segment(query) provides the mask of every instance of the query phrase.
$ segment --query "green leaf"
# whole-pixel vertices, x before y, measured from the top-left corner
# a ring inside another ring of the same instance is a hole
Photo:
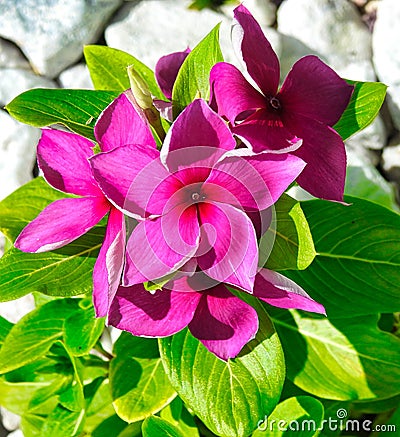
[[[0,348],[3,343],[6,337],[10,331],[13,325],[13,324],[6,319],[4,317],[0,316]]]
[[[135,70],[143,79],[147,84],[153,96],[161,99],[165,98],[162,93],[156,81],[152,70],[133,56],[125,52],[107,46],[89,45],[84,47],[84,56],[95,88],[101,90],[106,90],[123,92],[131,87],[127,72],[127,67],[134,66]]]
[[[56,341],[62,337],[64,320],[78,309],[79,299],[58,299],[45,304],[29,313],[20,320],[17,324],[13,326],[6,338],[0,353],[0,373],[5,373],[23,366],[45,355]]]
[[[142,427],[143,437],[155,437],[153,436],[162,437],[183,437],[183,434],[179,430],[179,429],[167,421],[155,416],[149,416],[143,423]]]
[[[182,400],[177,396],[171,403],[160,412],[160,417],[174,425],[181,432],[182,436],[187,437],[199,437],[199,432],[193,418],[184,406]]]
[[[61,124],[67,127],[73,131],[90,139],[94,139],[93,128],[96,121],[100,114],[118,95],[119,91],[104,91],[69,89],[44,89],[38,88],[24,92],[12,100],[5,108],[13,118],[23,123],[37,127],[42,127],[54,124]]]
[[[348,106],[340,119],[333,128],[339,133],[344,140],[348,138],[352,135],[368,126],[376,117],[383,103],[386,93],[387,86],[381,83],[373,82],[361,82],[347,81],[351,84],[355,86],[355,87],[352,97]]]
[[[300,272],[286,270],[284,274],[299,284],[316,300],[324,305],[328,316],[337,318],[380,313],[389,313],[400,310],[400,294],[398,285],[400,281],[400,215],[374,203],[361,199],[345,197],[350,206],[319,200],[306,201],[301,204],[309,224],[317,253],[314,261],[307,269]]]
[[[115,345],[115,357],[110,364],[110,385],[114,408],[119,417],[128,422],[135,422],[143,419],[160,410],[171,401],[177,395],[171,386],[162,365],[157,346],[157,340],[145,338],[135,337],[127,333],[122,333]]]
[[[47,418],[41,430],[41,437],[72,437],[76,436],[79,432],[84,418],[84,410],[79,412],[71,411],[67,409],[60,405],[59,404]]]
[[[173,336],[159,340],[161,357],[172,384],[186,405],[215,433],[224,437],[237,436],[247,436],[257,428],[257,423],[272,411],[278,402],[284,378],[284,360],[279,339],[263,306],[251,295],[246,298],[259,312],[260,326],[256,338],[246,345],[237,358],[224,362],[211,353],[196,339],[186,329]]]
[[[260,258],[264,259],[268,257],[265,267],[274,270],[293,269],[302,270],[308,267],[314,259],[316,254],[309,226],[302,210],[300,203],[284,193],[275,205],[275,213],[271,225],[266,234],[262,237],[260,247]],[[271,244],[273,244],[271,253],[269,254]]]
[[[315,398],[308,396],[299,396],[287,399],[277,405],[274,411],[260,425],[258,430],[253,433],[253,437],[285,437],[312,437],[318,434],[318,430],[321,426],[324,415],[324,409],[322,404]]]
[[[392,397],[400,393],[400,340],[393,335],[382,331],[377,328],[378,316],[366,316],[332,320],[321,317],[310,317],[294,310],[287,311],[271,308],[270,312],[273,316],[274,323],[284,348],[287,366],[288,378],[305,391],[322,398],[346,401],[367,400]]]
[[[178,73],[172,92],[173,112],[175,117],[188,105],[196,98],[209,99],[209,75],[212,67],[218,62],[224,61],[219,43],[219,33],[220,23],[214,27],[214,28],[188,55],[182,65]]]

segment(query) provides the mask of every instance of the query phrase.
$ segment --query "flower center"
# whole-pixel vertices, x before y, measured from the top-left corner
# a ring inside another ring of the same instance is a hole
[[[191,197],[193,201],[197,201],[200,200],[200,196],[201,197],[199,193],[197,192],[193,192],[195,193],[192,193]]]
[[[281,103],[277,97],[271,97],[269,100],[269,105],[270,105],[272,109],[277,110],[281,109]]]

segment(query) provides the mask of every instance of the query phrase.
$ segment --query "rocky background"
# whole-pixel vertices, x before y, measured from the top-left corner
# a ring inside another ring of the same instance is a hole
[[[152,68],[159,57],[170,52],[184,50],[187,46],[193,47],[221,20],[221,43],[226,60],[238,64],[230,47],[229,30],[234,4],[224,5],[219,10],[204,9],[200,12],[188,9],[190,0],[0,0],[0,108],[25,90],[36,87],[93,88],[82,55],[83,45],[96,43],[127,51]],[[359,168],[389,191],[394,187],[398,195],[400,176],[400,0],[245,0],[245,4],[259,21],[281,60],[283,76],[287,73],[294,61],[307,54],[316,54],[346,79],[372,81],[379,80],[388,85],[388,96],[380,115],[370,127],[347,141],[350,164]],[[4,109],[0,109],[0,200],[35,176],[35,147],[40,134],[38,129],[20,124],[11,118]],[[14,322],[31,309],[32,303],[29,296],[15,302],[0,304],[0,314]],[[21,436],[17,418],[3,410],[3,428],[0,424],[0,436]]]

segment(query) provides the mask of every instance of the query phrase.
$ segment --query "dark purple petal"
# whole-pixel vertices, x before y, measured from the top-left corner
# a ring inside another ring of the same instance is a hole
[[[109,204],[104,197],[99,198],[93,197],[85,198],[70,198],[57,200],[49,205],[31,222],[24,228],[18,237],[15,242],[15,247],[25,252],[39,253],[54,250],[68,244],[82,235],[94,226],[106,215],[110,208]]]
[[[215,65],[212,69],[210,74],[211,94],[211,100],[215,101],[219,114],[225,117],[233,124],[237,121],[242,119],[258,109],[266,107],[267,103],[266,98],[254,88],[249,83],[244,77],[242,73],[234,66],[227,63],[223,62]]]
[[[83,195],[102,196],[101,192],[97,186],[92,174],[88,160],[93,154],[94,143],[81,136],[73,133],[50,129],[43,129],[41,138],[38,144],[37,150],[38,158],[38,164],[44,175],[47,182],[55,188],[64,192],[79,195]]]
[[[93,276],[93,301],[97,317],[106,317],[110,305],[120,284],[122,271],[124,263],[125,245],[125,238],[126,234],[125,227],[125,220],[123,214],[115,208],[111,208],[108,219],[105,237],[94,267]]]
[[[109,105],[101,114],[95,126],[94,131],[96,138],[102,151],[107,152],[119,146],[130,144],[142,144],[156,148],[156,144],[151,132],[149,125],[144,115],[139,113],[140,108],[135,108],[133,102],[133,97],[131,97],[131,93],[128,91],[122,94]]]
[[[204,346],[210,351],[223,360],[236,357],[239,353],[245,344],[255,337],[258,330],[258,319],[257,312],[250,306],[232,294],[223,285],[219,285],[206,292],[202,296],[192,321],[189,324],[189,328],[192,335],[199,339]]]
[[[298,184],[314,196],[323,199],[341,202],[343,198],[346,170],[346,153],[344,144],[342,138],[331,128],[316,121],[298,115],[295,117],[285,120],[285,123],[303,139],[303,143],[301,147],[293,153],[303,159],[307,164],[305,168],[297,180]]]
[[[123,330],[130,332],[134,335],[138,336],[155,337],[162,337],[171,335],[183,329],[192,319],[202,294],[196,293],[173,292],[166,290],[158,290],[153,294],[146,290],[142,284],[138,284],[130,287],[119,287],[115,297],[111,305],[108,318],[109,324]]]
[[[177,75],[182,64],[190,52],[189,48],[184,51],[179,52],[175,52],[162,57],[158,61],[155,67],[155,76],[158,84],[160,88],[163,93],[168,99],[172,99],[172,91]]]
[[[265,96],[269,97],[275,95],[279,84],[280,72],[280,68],[279,61],[269,42],[265,36],[259,24],[244,6],[240,5],[234,11],[234,16],[235,20],[232,29],[232,41],[235,49],[243,59],[248,72]]]
[[[294,64],[286,78],[278,96],[281,102],[284,113],[288,113],[293,117],[299,114],[305,117],[311,118],[328,125],[332,126],[338,121],[350,100],[354,87],[338,76],[337,73],[315,56],[310,55],[302,58]]]
[[[254,290],[253,295],[273,306],[281,308],[292,309],[299,309],[316,313],[325,314],[325,310],[323,306],[311,298],[301,287],[291,280],[276,272],[265,269],[261,269],[255,279]]]
[[[236,143],[228,127],[221,117],[217,114],[201,99],[197,99],[188,106],[178,117],[173,124],[168,132],[161,151],[161,158],[166,164],[170,171],[173,172],[188,166],[201,165],[211,167],[223,153],[236,147]]]

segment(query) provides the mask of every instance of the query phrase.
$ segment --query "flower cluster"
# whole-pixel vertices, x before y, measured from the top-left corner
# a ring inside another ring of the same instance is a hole
[[[173,120],[171,97],[175,77],[190,50],[162,57],[156,67],[156,78],[167,100],[153,102],[163,116],[172,123],[159,150],[149,120],[130,89],[122,94],[107,107],[98,119],[93,131],[101,153],[93,154],[93,142],[77,134],[44,128],[38,147],[38,163],[47,182],[55,188],[75,196],[53,202],[21,232],[15,243],[16,247],[25,252],[41,252],[56,249],[78,238],[108,215],[105,238],[93,271],[93,299],[97,317],[107,316],[109,324],[138,336],[162,337],[171,335],[186,327],[213,353],[224,360],[237,356],[243,347],[258,332],[258,317],[256,311],[239,297],[244,292],[275,306],[324,313],[324,308],[295,283],[279,273],[265,269],[259,259],[259,239],[269,226],[268,211],[294,181],[316,197],[337,201],[343,200],[346,159],[343,141],[333,128],[350,100],[353,88],[314,55],[305,57],[296,62],[279,90],[279,61],[258,24],[243,5],[235,9],[233,41],[258,89],[249,84],[237,68],[224,62],[214,65],[210,76],[211,102],[196,99]],[[126,229],[126,221],[134,228],[130,233]]]

